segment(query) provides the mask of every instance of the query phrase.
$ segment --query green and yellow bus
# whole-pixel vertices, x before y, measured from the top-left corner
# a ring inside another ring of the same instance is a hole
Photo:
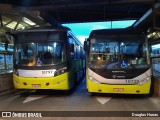
[[[69,28],[65,27],[40,27],[38,28],[27,29],[29,30],[20,31],[14,34],[15,39],[14,46],[14,66],[13,79],[14,85],[16,89],[45,89],[64,90],[68,90],[72,88],[77,82],[81,80],[85,73],[84,74],[85,68],[85,61],[83,47],[81,43],[75,36],[71,31]]]
[[[146,37],[143,33],[139,33],[134,30],[130,28],[125,28],[127,29],[111,29],[97,30],[93,30],[90,34],[89,38],[85,41],[84,45],[86,52],[87,57],[86,66],[86,74],[87,88],[89,92],[104,93],[109,93],[132,94],[148,94],[150,93],[151,81],[151,70],[149,54],[148,47],[148,42]]]

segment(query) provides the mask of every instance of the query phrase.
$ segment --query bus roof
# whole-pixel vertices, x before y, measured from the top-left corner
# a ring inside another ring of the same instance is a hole
[[[119,29],[106,29],[92,30],[90,34],[90,37],[97,36],[95,35],[102,36],[100,35],[104,36],[105,35],[109,36],[112,35],[110,36],[119,35],[128,35],[139,34],[143,34],[139,32],[134,30],[135,29],[129,28],[121,28]]]
[[[17,33],[30,32],[37,32],[50,31],[71,31],[70,28],[62,26],[54,27],[56,26],[44,26],[40,27],[37,27],[23,30],[15,32]]]

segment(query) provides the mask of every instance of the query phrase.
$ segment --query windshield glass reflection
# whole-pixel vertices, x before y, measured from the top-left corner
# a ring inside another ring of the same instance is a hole
[[[120,68],[125,69],[139,68],[143,68],[147,67],[147,48],[145,43],[144,42],[134,41],[128,42],[130,41],[118,41],[112,40],[106,41],[108,40],[91,39],[90,50],[90,57],[89,64],[91,68],[101,68],[112,69],[116,69]]]
[[[65,47],[63,42],[50,42],[46,43],[28,43],[22,44],[20,43],[16,44],[15,49],[15,58],[16,58],[15,62],[17,65],[26,66],[42,66],[58,64],[58,63],[65,62],[66,60]]]

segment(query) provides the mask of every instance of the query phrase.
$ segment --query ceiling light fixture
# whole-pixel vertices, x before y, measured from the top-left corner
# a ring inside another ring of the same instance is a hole
[[[32,22],[32,21],[25,17],[23,17],[22,20],[26,23],[30,25],[36,25],[36,23]]]

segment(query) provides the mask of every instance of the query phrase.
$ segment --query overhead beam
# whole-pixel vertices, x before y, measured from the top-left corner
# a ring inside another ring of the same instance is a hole
[[[27,18],[33,22],[39,25],[40,25],[44,24],[43,20],[42,20],[39,18],[37,17],[40,15],[32,16],[31,13],[27,12],[19,12],[19,13],[22,17],[26,17]]]
[[[156,4],[143,15],[139,20],[134,23],[133,27],[137,29],[142,29],[150,27],[154,27],[154,16],[156,11],[160,9],[160,3],[158,3]]]
[[[69,11],[71,12],[65,11],[67,12],[61,12],[55,13],[55,12],[50,15],[55,17],[54,18],[62,24],[67,22],[68,23],[83,22],[90,22],[103,21],[118,20],[125,20],[132,19],[136,20],[140,18],[139,17],[143,15],[142,13],[134,13],[133,15],[133,12],[131,17],[130,13],[118,12],[107,12],[104,17],[104,13],[102,12],[78,12],[74,11],[76,12]],[[95,18],[96,15],[96,20]]]
[[[156,1],[156,2],[160,1],[160,0],[110,0],[104,1],[105,0],[101,0],[97,1],[78,1],[80,2],[75,1],[69,2],[70,1],[65,2],[67,1],[59,2],[62,4],[54,4],[54,1],[52,5],[51,3],[48,5],[43,5],[43,4],[41,5],[37,4],[37,6],[29,6],[25,7],[20,6],[19,9],[23,10],[22,11],[27,9],[28,10],[32,11],[35,10],[51,10],[51,11],[63,9],[75,8],[82,7],[94,6],[107,5],[119,5],[123,4],[121,5],[128,4],[130,5],[133,4],[131,5],[135,4],[139,5],[141,4],[145,5],[143,4],[154,4],[155,2]]]
[[[18,26],[22,20],[23,19],[19,19],[17,22],[16,27],[15,25],[14,30],[15,32]]]
[[[61,26],[61,24],[48,12],[41,12],[40,14],[40,18],[41,16],[45,21],[49,23],[53,26]]]
[[[3,26],[3,22],[1,14],[0,15],[0,20],[1,26]]]
[[[60,4],[65,3],[63,4],[75,3],[73,4],[78,3],[90,3],[88,2],[93,3],[93,2],[96,3],[100,2],[103,3],[101,2],[106,3],[112,3],[116,4],[123,3],[133,3],[137,2],[136,3],[148,2],[159,1],[157,0],[104,0],[106,1],[102,0],[16,0],[16,2],[11,0],[10,1],[8,0],[1,0],[1,3],[6,4],[11,4],[21,6],[33,6],[51,4]]]

